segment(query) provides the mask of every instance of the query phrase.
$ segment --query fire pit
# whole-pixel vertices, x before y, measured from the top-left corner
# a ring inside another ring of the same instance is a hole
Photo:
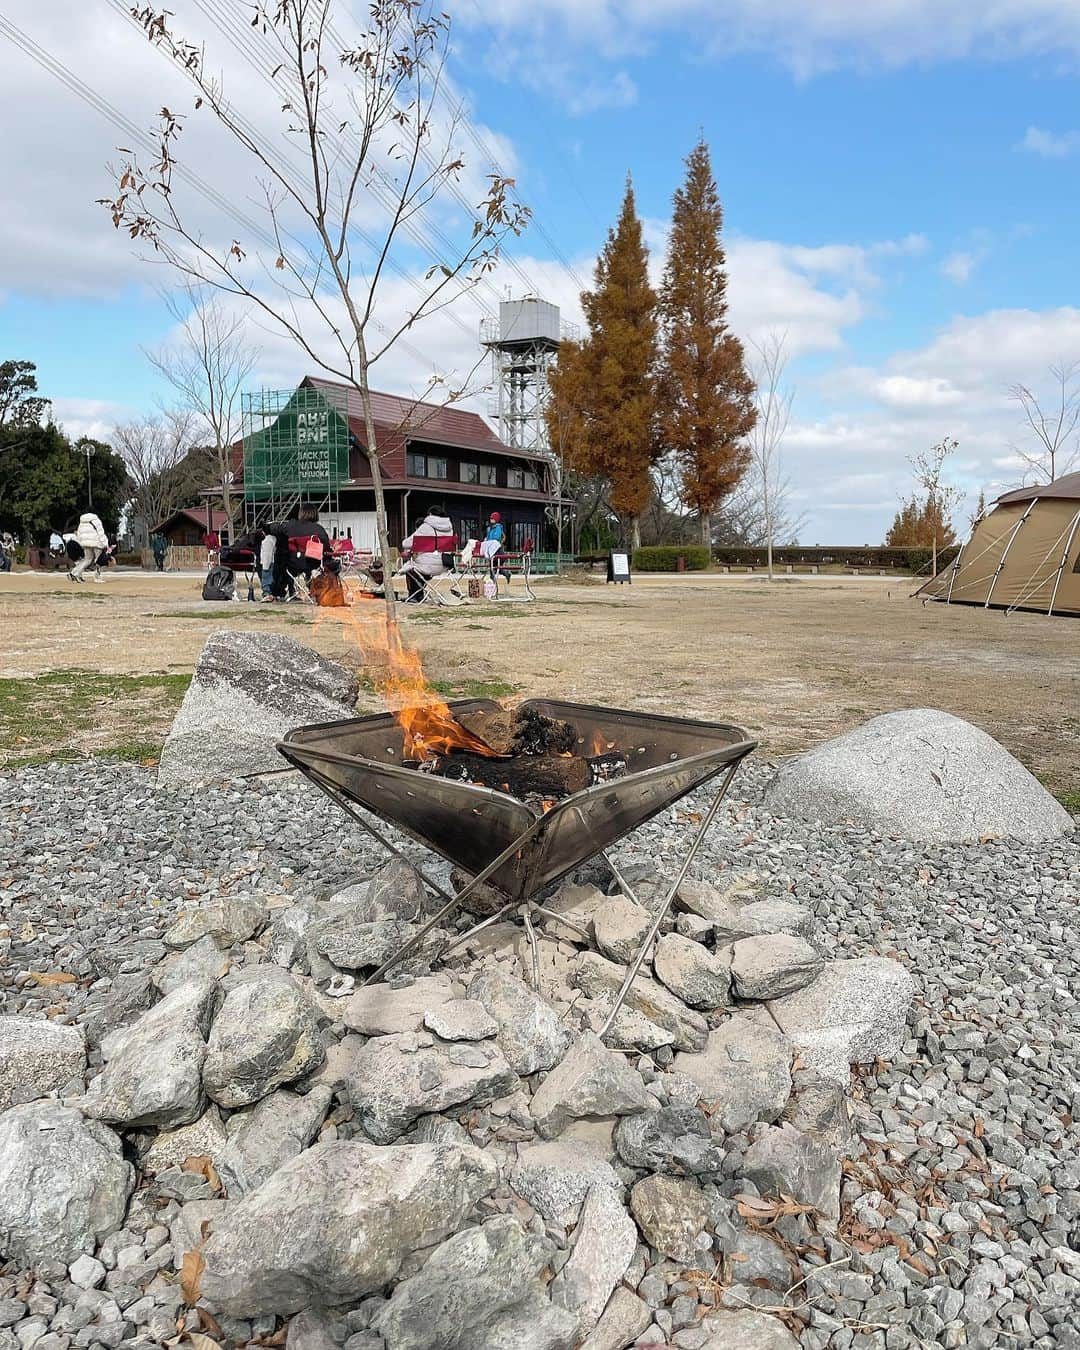
[[[741,728],[729,725],[540,698],[521,704],[518,711],[568,724],[573,733],[574,753],[588,765],[589,784],[556,800],[521,799],[504,790],[417,770],[408,710],[297,728],[278,747],[281,754],[394,854],[399,852],[355,808],[360,807],[393,824],[415,840],[473,875],[471,881],[455,896],[425,878],[446,903],[420,934],[370,978],[375,980],[404,957],[428,931],[449,915],[482,882],[494,887],[506,897],[506,909],[520,905],[688,793],[723,774],[717,796],[701,822],[680,871],[656,919],[657,928],[692,860],[739,764],[756,746]],[[490,700],[463,700],[447,705],[452,719],[473,723],[475,714],[498,715],[501,706]],[[628,976],[628,986],[648,945],[648,938]],[[611,867],[622,889],[629,890],[615,868]]]

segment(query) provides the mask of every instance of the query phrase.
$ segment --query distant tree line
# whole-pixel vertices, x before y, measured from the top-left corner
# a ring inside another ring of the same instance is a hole
[[[140,544],[154,525],[182,506],[198,502],[200,489],[216,481],[218,458],[214,448],[199,444],[197,418],[190,412],[170,410],[117,426],[110,445],[89,437],[72,438],[53,420],[50,400],[39,393],[35,365],[28,360],[0,360],[0,530],[10,532],[22,545],[45,545],[52,531],[73,532],[82,513],[93,509],[111,537],[118,537],[122,527]]]

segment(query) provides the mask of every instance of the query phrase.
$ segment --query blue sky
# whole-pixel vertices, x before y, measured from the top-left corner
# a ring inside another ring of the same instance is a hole
[[[970,499],[1021,480],[1026,470],[1020,413],[1007,391],[1018,382],[1050,396],[1049,366],[1080,359],[1076,265],[1080,114],[1076,110],[1080,17],[1073,0],[1004,0],[997,6],[954,0],[944,16],[924,0],[873,9],[850,0],[731,0],[720,8],[709,0],[462,0],[456,9],[451,77],[483,139],[514,172],[546,235],[532,228],[512,249],[530,283],[575,318],[577,285],[547,240],[586,281],[630,170],[659,268],[670,201],[686,154],[700,132],[709,143],[726,216],[733,327],[748,341],[786,332],[796,400],[783,460],[805,542],[878,542],[911,478],[906,458],[947,434],[961,441],[950,472]],[[169,282],[163,270],[136,259],[93,202],[109,188],[104,166],[122,135],[3,39],[0,114],[22,132],[0,148],[7,202],[0,218],[0,355],[37,361],[42,388],[71,430],[101,433],[168,396],[142,352],[169,342],[171,321],[155,288]],[[12,0],[7,17],[140,126],[149,126],[163,98],[183,97],[162,63],[108,0],[89,0],[73,14],[49,16],[35,0]],[[389,358],[377,383],[395,389],[422,387],[429,372],[468,368],[477,355],[465,332],[441,319],[411,335],[414,351]],[[175,9],[225,70],[226,86],[273,124],[250,69],[188,1]],[[255,193],[244,166],[208,135],[190,137],[204,176],[242,200]],[[262,351],[256,377],[272,386],[289,384],[310,365],[278,336],[252,328]],[[462,212],[446,201],[436,223],[451,234],[462,225]],[[412,247],[399,254],[403,268],[420,272],[431,260]],[[521,293],[522,280],[503,267],[495,285]],[[460,316],[473,331],[481,310],[465,299]],[[471,141],[471,175],[486,167]],[[207,232],[227,228],[207,215]]]

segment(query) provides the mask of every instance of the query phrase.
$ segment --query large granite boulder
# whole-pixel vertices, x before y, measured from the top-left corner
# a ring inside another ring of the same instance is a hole
[[[784,1109],[792,1090],[791,1068],[793,1056],[792,1043],[778,1031],[743,1016],[734,1015],[709,1034],[707,1045],[701,1053],[681,1053],[674,1058],[674,1069],[697,1082],[701,1097],[709,1107],[714,1123],[728,1133],[736,1133],[755,1121],[774,1122]]]
[[[911,709],[885,714],[782,765],[766,793],[765,804],[773,814],[836,825],[848,820],[881,833],[926,842],[974,841],[987,836],[1008,836],[1034,843],[1070,834],[1075,825],[1067,812],[1012,755],[979,728],[937,709]]]
[[[162,751],[158,781],[174,786],[277,770],[287,767],[274,746],[289,730],[308,723],[338,720],[354,715],[358,689],[357,676],[343,666],[325,658],[291,638],[277,634],[220,630],[210,635],[198,659],[193,678]]]
[[[288,1315],[308,1306],[336,1306],[354,1302],[392,1281],[406,1256],[419,1248],[439,1243],[460,1227],[476,1202],[493,1191],[498,1181],[498,1166],[492,1158],[471,1145],[421,1144],[385,1148],[356,1141],[337,1141],[313,1146],[272,1173],[264,1183],[227,1211],[205,1244],[201,1293],[217,1312],[240,1317],[269,1313]]]
[[[0,1116],[0,1266],[8,1259],[20,1267],[52,1262],[70,1263],[86,1252],[93,1252],[103,1238],[121,1227],[135,1180],[134,1168],[123,1158],[121,1140],[107,1126],[85,1118],[76,1110],[50,1101],[15,1106]]]

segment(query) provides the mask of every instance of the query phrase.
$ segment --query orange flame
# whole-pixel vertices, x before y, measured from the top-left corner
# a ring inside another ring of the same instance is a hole
[[[405,642],[398,627],[388,625],[382,605],[366,604],[359,607],[321,608],[317,611],[316,625],[326,622],[340,622],[346,642],[360,655],[363,671],[390,711],[394,712],[404,732],[403,757],[424,760],[458,749],[486,757],[496,757],[496,752],[481,739],[456,722],[446,702],[425,676],[419,653]]]
[[[614,748],[614,742],[606,740],[599,731],[594,731],[592,735],[590,755],[594,757],[601,755]]]

